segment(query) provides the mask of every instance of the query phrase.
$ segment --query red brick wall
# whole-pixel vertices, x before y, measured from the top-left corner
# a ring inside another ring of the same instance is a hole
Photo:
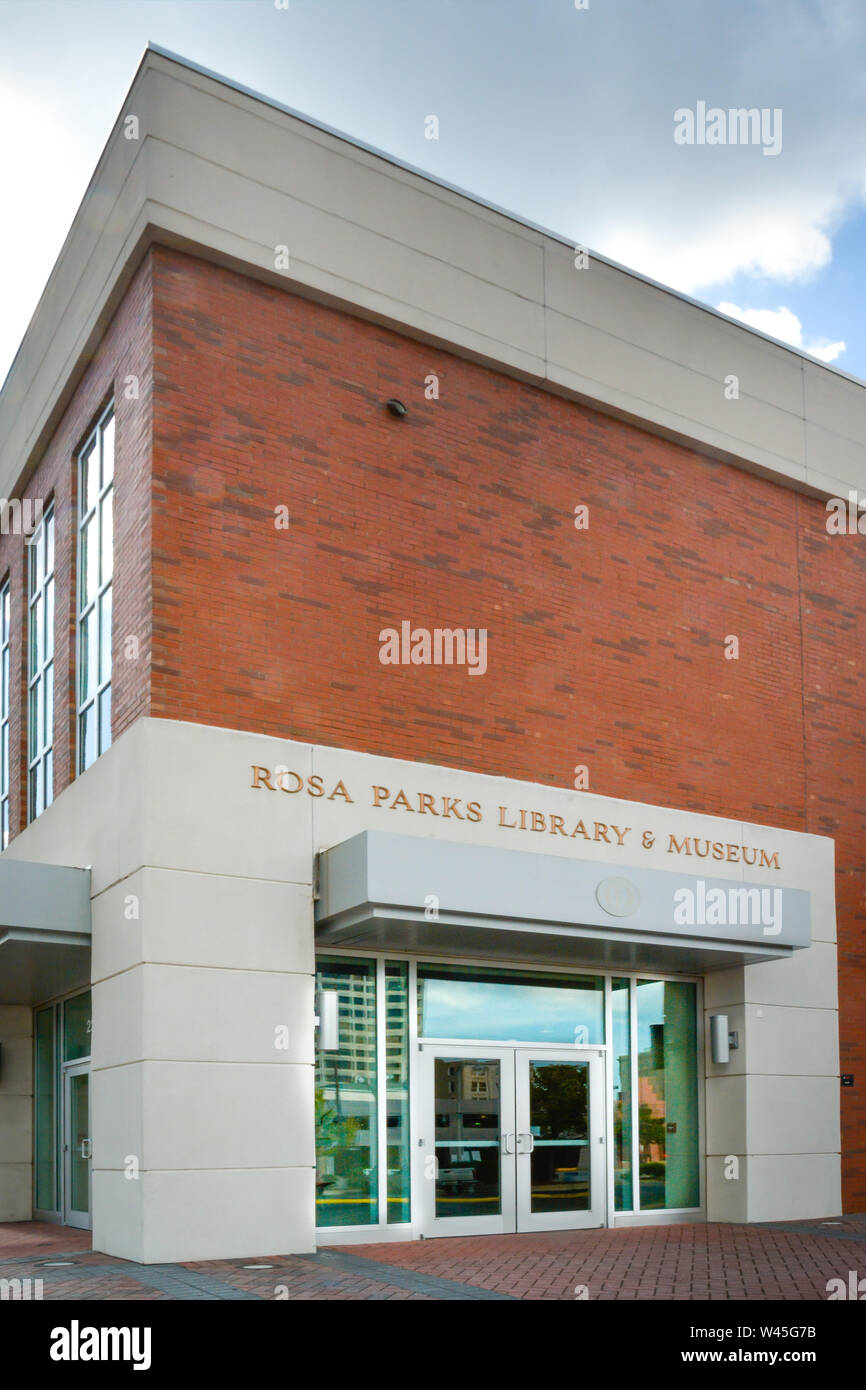
[[[570,787],[576,763],[588,765],[592,791],[831,835],[836,839],[842,1066],[858,1083],[842,1093],[846,1210],[866,1210],[866,825],[866,747],[858,685],[866,635],[866,548],[859,537],[828,537],[823,505],[442,352],[191,258],[158,248],[140,268],[25,493],[55,500],[57,523],[55,651],[55,795],[70,781],[74,754],[74,634],[75,454],[112,389],[118,416],[115,515],[114,736],[143,713],[285,736]],[[477,679],[458,667],[382,667],[378,632],[406,620],[423,627],[486,627],[489,672]],[[23,828],[26,807],[24,549],[21,537],[0,537],[0,582],[11,573],[13,614],[12,831]],[[409,417],[395,421],[382,406],[391,395],[406,401]],[[590,529],[577,532],[572,519],[576,504],[589,506]],[[724,639],[739,637],[740,660],[724,660]],[[440,400],[424,399],[428,374],[439,376]],[[274,508],[291,511],[288,532],[274,527]],[[139,376],[140,398],[126,399],[124,381]],[[123,654],[127,636],[140,639],[138,659]],[[152,533],[149,507],[151,424],[153,429]],[[150,298],[155,405],[151,400]]]
[[[141,266],[77,388],[22,496],[42,500],[45,511],[53,500],[55,523],[54,719],[54,797],[73,779],[75,762],[75,685],[76,597],[74,575],[77,545],[77,454],[102,409],[114,397],[116,410],[115,539],[112,736],[116,737],[147,709],[149,671],[150,533],[150,422],[151,398],[150,327],[150,260]],[[25,828],[27,811],[27,658],[26,647],[27,579],[25,539],[12,534],[0,536],[0,584],[11,579],[10,824],[13,836]],[[128,635],[139,636],[139,657],[125,659],[122,640]],[[131,399],[133,388],[127,377],[138,376],[139,398]]]
[[[866,545],[860,538],[827,536],[824,505],[412,340],[193,259],[159,250],[154,265],[154,647],[152,713],[570,787],[575,764],[586,764],[596,792],[831,835],[837,839],[843,1069],[856,1072],[858,1086],[843,1093],[847,1209],[866,1209],[866,1001],[866,929],[864,925],[866,749],[857,686],[866,638]],[[488,673],[480,679],[457,667],[382,667],[377,634],[405,619],[423,627],[485,627],[489,634]],[[408,418],[396,421],[382,406],[393,395],[409,405]],[[589,505],[589,530],[573,527],[575,505]],[[290,510],[290,530],[274,529],[274,508]],[[739,660],[724,659],[726,636],[739,637]],[[439,376],[440,399],[424,399],[429,373]]]

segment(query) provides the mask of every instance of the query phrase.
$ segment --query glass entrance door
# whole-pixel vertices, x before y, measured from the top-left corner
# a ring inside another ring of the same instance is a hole
[[[64,1069],[64,1222],[69,1225],[85,1228],[91,1227],[91,1146],[89,1080],[89,1064]]]
[[[500,1048],[469,1048],[457,1046],[445,1049],[423,1048],[424,1125],[419,1148],[423,1167],[421,1202],[430,1234],[494,1234],[513,1230],[515,1203],[515,1106],[513,1050]]]
[[[420,1161],[418,1202],[425,1236],[491,1234],[527,1230],[567,1229],[604,1224],[605,1165],[602,1058],[598,1050],[426,1045],[422,1047],[420,1084],[421,1112],[418,1153]]]
[[[602,1060],[597,1053],[576,1055],[572,1049],[552,1052],[520,1050],[516,1053],[517,1149],[517,1229],[527,1231],[590,1227],[604,1225],[604,1199],[605,1161]]]

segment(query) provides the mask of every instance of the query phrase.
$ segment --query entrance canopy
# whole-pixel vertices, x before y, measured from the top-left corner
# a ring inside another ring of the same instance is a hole
[[[319,893],[316,905],[317,945],[402,950],[562,965],[583,964],[609,968],[694,973],[785,957],[810,943],[810,893],[770,883],[703,877],[652,869],[613,866],[592,861],[366,830],[319,855]]]
[[[0,1004],[33,1004],[90,983],[91,931],[90,870],[21,861],[0,857]]]

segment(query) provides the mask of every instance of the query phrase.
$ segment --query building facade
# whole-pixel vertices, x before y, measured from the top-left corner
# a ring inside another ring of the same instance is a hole
[[[10,500],[1,537],[0,1220],[44,1218],[92,1226],[96,1249],[149,1262],[309,1250],[319,1243],[685,1220],[762,1221],[864,1209],[864,745],[858,713],[866,569],[855,503],[866,487],[866,389],[860,383],[560,240],[159,50],[148,49],[0,398],[0,495]],[[316,1026],[316,991],[338,996],[338,1037]],[[828,525],[834,497],[852,509],[853,528]]]

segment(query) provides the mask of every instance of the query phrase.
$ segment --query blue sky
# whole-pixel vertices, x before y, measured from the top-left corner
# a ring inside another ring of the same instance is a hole
[[[288,10],[260,0],[0,0],[0,169],[5,205],[0,227],[0,377],[5,376],[148,39],[714,306],[750,318],[764,329],[866,380],[866,62],[865,0],[729,0],[714,6],[689,0],[593,0],[578,10],[573,0],[289,0]],[[754,107],[782,112],[780,153],[766,156],[760,145],[676,144],[674,112],[710,108]],[[439,140],[424,139],[425,117],[439,117]]]

